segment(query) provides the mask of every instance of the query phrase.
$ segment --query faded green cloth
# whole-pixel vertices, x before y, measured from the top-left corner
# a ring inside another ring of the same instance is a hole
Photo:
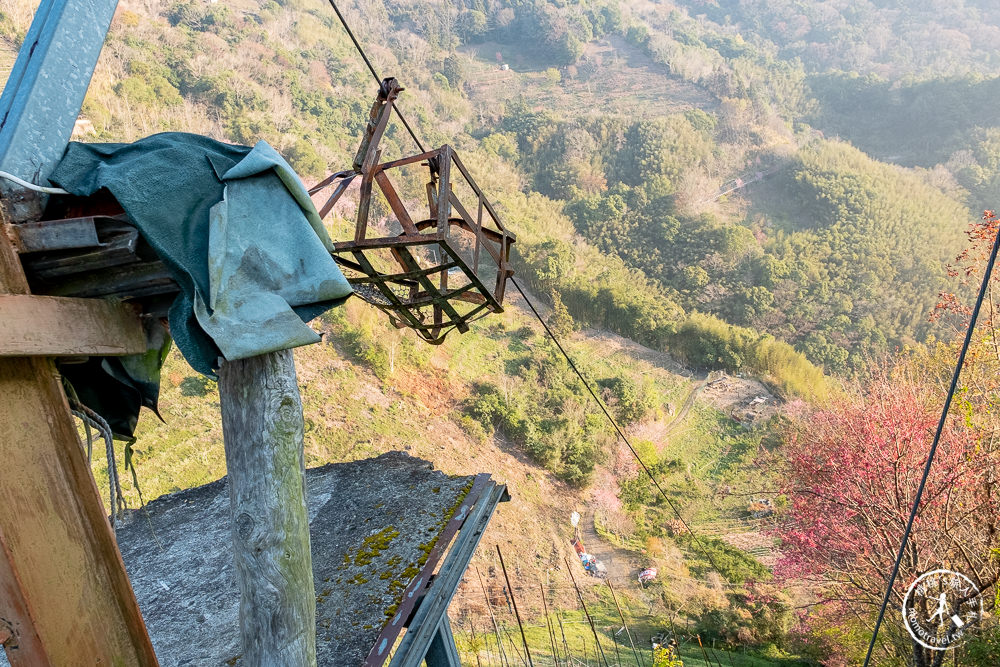
[[[196,134],[162,133],[128,144],[71,144],[49,180],[75,195],[88,196],[103,188],[108,189],[171,272],[182,290],[169,311],[170,333],[192,368],[213,377],[220,357],[233,360],[320,341],[318,336],[305,322],[341,302],[353,292],[329,253],[332,244],[301,180],[279,154],[265,142],[249,147],[226,144]]]

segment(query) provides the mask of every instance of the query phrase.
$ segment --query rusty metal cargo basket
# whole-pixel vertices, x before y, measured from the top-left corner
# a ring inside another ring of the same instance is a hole
[[[413,328],[425,342],[440,344],[450,330],[467,331],[471,322],[491,312],[501,312],[506,282],[513,273],[509,265],[510,250],[515,238],[504,226],[493,206],[486,198],[454,151],[447,145],[436,150],[375,166],[371,178],[383,194],[402,230],[400,235],[369,239],[367,220],[371,190],[363,185],[354,241],[335,243],[335,257],[359,297],[383,311],[395,326]],[[431,172],[431,181],[427,184],[429,217],[415,220],[402,202],[390,178],[391,169],[424,162]],[[456,180],[463,184],[463,196],[459,195],[454,186]]]

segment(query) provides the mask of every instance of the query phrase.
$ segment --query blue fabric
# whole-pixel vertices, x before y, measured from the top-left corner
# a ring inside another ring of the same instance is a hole
[[[203,136],[181,133],[162,133],[128,144],[71,144],[50,180],[73,194],[87,197],[103,187],[110,191],[171,272],[182,290],[169,311],[171,334],[192,368],[213,377],[220,357],[232,360],[319,341],[319,337],[305,322],[348,298],[351,288],[330,255],[332,245],[302,182],[281,156],[263,141],[252,148],[221,143]]]

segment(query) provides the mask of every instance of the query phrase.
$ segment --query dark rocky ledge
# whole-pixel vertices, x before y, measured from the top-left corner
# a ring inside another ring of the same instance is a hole
[[[419,570],[428,551],[471,486],[474,477],[450,477],[433,469],[430,463],[395,451],[369,460],[332,464],[307,471],[307,488],[317,606],[317,649],[319,666],[361,665],[398,603],[405,587]],[[225,479],[156,499],[118,524],[118,543],[162,667],[239,665],[238,595],[230,546],[229,499]]]

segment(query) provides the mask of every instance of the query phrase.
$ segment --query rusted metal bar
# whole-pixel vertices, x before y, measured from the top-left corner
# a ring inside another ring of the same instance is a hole
[[[353,170],[344,170],[331,175],[322,181],[309,188],[307,192],[311,196],[316,194],[333,183],[336,180],[341,179],[350,180],[358,173]]]
[[[359,242],[364,239],[366,234],[372,194],[372,174],[369,172],[362,174],[357,220],[355,232],[355,242]]]
[[[446,299],[442,298],[433,301],[436,310],[435,314],[436,316],[435,323],[440,324],[437,318],[442,310],[446,314],[456,323],[456,327],[463,333],[468,330],[468,326],[464,322],[462,317]],[[408,252],[403,254],[402,262],[406,269],[412,271],[420,268],[412,256]],[[437,288],[426,276],[418,277],[418,282],[430,293],[437,293]],[[444,280],[441,286],[446,287]]]
[[[533,663],[524,631],[523,624],[519,613],[513,588],[510,582],[500,547],[497,543],[496,549],[504,576],[511,599],[512,605],[519,628],[529,667],[533,667]]]
[[[581,604],[593,634],[597,649],[606,667],[610,667],[599,639],[593,619],[590,615],[585,602],[576,581],[568,558],[564,558],[568,571],[579,600]]]
[[[453,207],[460,213],[462,220],[461,226],[471,231],[476,232],[477,227],[471,216],[466,210],[455,194],[451,192],[450,200]],[[486,249],[490,253],[497,264],[500,270],[505,263],[505,258],[500,254],[500,250],[494,249],[491,244],[487,244]],[[481,236],[490,236],[492,240],[498,243],[502,243],[503,239],[503,235],[498,233],[488,234],[482,232],[477,235],[477,239]]]
[[[385,275],[384,278],[379,278],[363,277],[355,279],[356,283],[389,282],[400,282],[411,281],[420,275],[430,275],[440,271],[458,267],[459,265],[456,261],[445,264],[428,268],[423,268],[417,271],[411,271],[402,273],[390,274]]]
[[[374,283],[382,296],[393,305],[396,306],[394,312],[407,323],[407,325],[418,329],[422,324],[402,302],[396,294],[389,288],[385,285],[384,281]],[[353,254],[367,275],[371,277],[375,277],[379,275],[371,265],[364,253],[359,250],[355,250]]]
[[[438,178],[437,217],[437,229],[438,233],[447,237],[450,229],[449,221],[451,200],[450,169],[453,153],[449,145],[444,145],[440,150],[440,157],[438,161],[439,174]]]
[[[400,224],[405,233],[410,234],[414,234],[418,233],[410,216],[400,200],[399,196],[388,177],[383,170],[375,172],[375,179],[387,200],[391,209],[397,217]]]
[[[442,148],[432,150],[417,155],[386,162],[379,165],[379,169],[384,170],[426,161],[440,157]]]
[[[508,233],[503,233],[487,228],[482,228],[482,235],[499,244],[505,237],[513,237]],[[449,218],[450,226],[458,226],[469,231],[473,231],[476,229],[461,217],[453,217]],[[432,227],[436,227],[437,223],[437,218],[422,220],[415,223],[416,227],[419,232]],[[423,235],[428,237],[431,235]]]
[[[452,153],[452,159],[466,178],[468,183],[479,196],[483,198],[484,205],[495,223],[503,229],[500,222],[501,218],[492,205],[472,178],[468,171],[457,154]],[[513,235],[507,232],[513,242],[514,239]]]
[[[355,171],[362,172],[369,171],[374,161],[367,165],[366,164],[372,156],[373,148],[377,146],[384,132],[391,114],[392,103],[403,89],[399,85],[397,80],[393,78],[382,79],[378,93],[369,111],[369,117],[365,132],[354,160],[353,167]]]
[[[427,245],[444,241],[444,237],[438,234],[419,234],[415,235],[403,235],[395,237],[366,239],[355,241],[337,242],[333,245],[336,251],[351,251],[359,249],[378,249],[388,247],[402,247],[416,245]]]
[[[387,314],[394,325],[414,328],[422,339],[433,344],[441,343],[450,330],[467,331],[472,320],[491,312],[501,312],[506,280],[513,274],[509,264],[509,250],[514,238],[504,227],[480,189],[448,145],[419,155],[379,164],[380,154],[378,145],[385,131],[396,96],[401,89],[395,79],[385,79],[370,110],[365,134],[355,158],[353,169],[363,176],[353,242],[334,243],[334,254],[342,267],[362,275],[346,276],[351,284],[365,287],[356,291],[361,297]],[[390,169],[425,161],[430,171],[427,195],[431,217],[417,222],[406,206],[387,172]],[[375,184],[384,196],[403,230],[398,237],[374,239],[366,238]],[[452,189],[451,166],[453,160],[476,196],[476,216],[472,217]],[[484,246],[497,267],[494,285],[487,287],[480,276],[481,251]],[[367,250],[388,250],[403,272],[389,273],[382,264],[365,257]],[[431,246],[436,243],[438,253],[430,256],[437,265],[433,270],[420,266],[427,258],[414,256],[406,247],[413,245]],[[450,287],[452,268],[460,269],[469,282],[457,288]],[[471,263],[462,257],[459,250],[465,250],[457,238],[468,238],[473,245]],[[341,171],[318,183],[310,192],[316,192],[340,178],[348,179]],[[456,306],[460,303],[474,304],[475,308],[460,310]],[[461,217],[450,215],[453,205]],[[329,212],[329,206],[324,206],[321,216]],[[452,233],[466,231],[471,237]]]
[[[605,579],[606,582],[612,595],[613,600],[615,604],[623,624],[630,646],[635,658],[637,667],[642,667],[638,652],[636,648],[621,607],[617,600],[615,592],[610,579]]]
[[[476,227],[476,236],[473,260],[473,267],[478,271],[483,232],[482,224],[483,206],[483,196],[478,196],[478,209]]]
[[[343,194],[353,181],[356,174],[351,174],[339,183],[330,197],[320,210],[319,213],[321,219],[326,217],[326,216],[333,208]]]

